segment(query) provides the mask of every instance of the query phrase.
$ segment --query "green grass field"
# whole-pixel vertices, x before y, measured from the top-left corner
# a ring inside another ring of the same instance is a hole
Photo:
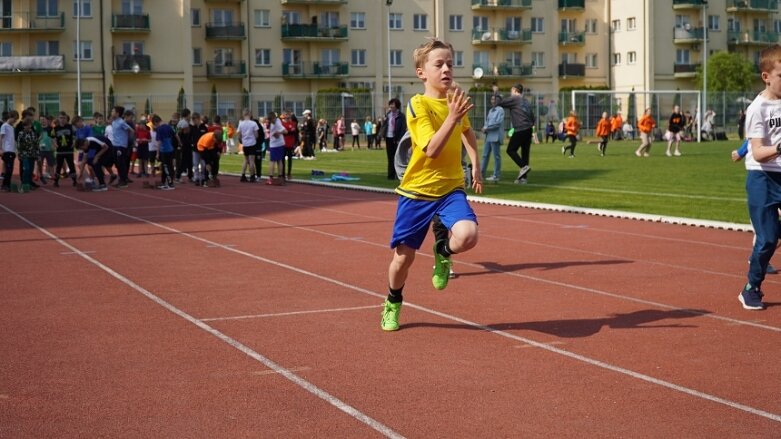
[[[499,184],[486,183],[483,196],[510,200],[525,201],[702,219],[748,224],[744,187],[745,169],[742,163],[735,163],[730,160],[730,152],[740,144],[739,140],[681,144],[682,157],[665,157],[666,143],[655,142],[649,158],[638,158],[633,154],[640,141],[624,141],[610,142],[606,157],[600,157],[595,144],[578,143],[575,159],[561,156],[561,143],[532,145],[531,170],[527,186],[513,184],[518,169],[506,154],[502,153],[502,180]],[[337,172],[346,172],[361,179],[351,184],[394,189],[396,182],[386,180],[386,159],[384,150],[364,150],[333,153],[318,153],[315,161],[294,160],[292,175],[296,178],[309,178],[312,169],[324,170],[327,176]],[[223,158],[223,169],[228,172],[239,172],[242,158],[234,154]],[[268,162],[264,161],[263,175],[267,174]]]

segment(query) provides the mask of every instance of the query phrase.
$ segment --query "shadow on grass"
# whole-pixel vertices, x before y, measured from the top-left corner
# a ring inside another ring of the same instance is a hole
[[[678,310],[642,310],[629,313],[617,314],[602,318],[572,319],[507,323],[498,323],[486,325],[490,329],[500,331],[532,331],[551,335],[562,338],[579,338],[592,336],[600,332],[603,328],[618,329],[697,328],[693,325],[673,323],[656,323],[665,320],[674,320],[698,317],[712,313],[710,311],[691,309],[680,309]],[[400,326],[404,329],[427,327],[450,329],[484,330],[484,329],[462,324],[418,323],[411,323]]]

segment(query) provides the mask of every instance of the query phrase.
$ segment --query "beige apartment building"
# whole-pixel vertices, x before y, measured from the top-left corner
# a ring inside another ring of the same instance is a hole
[[[380,112],[388,96],[407,97],[421,89],[412,64],[412,51],[428,37],[437,36],[454,44],[456,77],[464,87],[487,86],[494,81],[505,87],[520,82],[534,93],[553,96],[563,88],[608,87],[618,90],[692,89],[695,68],[708,54],[724,50],[737,51],[753,61],[764,46],[777,43],[781,27],[777,0],[292,0],[0,0],[0,109],[33,106],[44,112],[76,112],[79,94],[83,116],[104,108],[109,101],[142,111],[149,109],[165,115],[183,104],[198,111],[234,116],[246,104],[259,113],[284,105],[300,113],[321,89],[372,89],[373,105]],[[471,77],[477,66],[485,73],[479,82]],[[703,42],[704,26],[708,28],[708,41]]]

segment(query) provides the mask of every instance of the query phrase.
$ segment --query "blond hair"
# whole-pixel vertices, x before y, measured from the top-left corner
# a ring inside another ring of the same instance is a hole
[[[452,54],[454,50],[451,44],[436,38],[429,38],[427,42],[421,45],[413,51],[413,59],[416,68],[423,68],[428,56],[433,50],[440,49],[448,49]]]
[[[759,69],[760,73],[764,72],[768,73],[772,71],[775,66],[777,62],[781,61],[781,45],[777,44],[764,49],[760,52]]]

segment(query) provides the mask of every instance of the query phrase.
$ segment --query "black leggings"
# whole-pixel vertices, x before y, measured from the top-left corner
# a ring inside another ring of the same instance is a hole
[[[568,148],[570,151],[570,155],[574,157],[575,146],[576,148],[577,142],[577,137],[574,135],[567,135],[567,139],[569,140],[570,144],[564,148],[565,152]]]
[[[173,184],[173,177],[174,173],[173,164],[173,152],[159,152],[160,158],[161,167],[160,165],[161,184],[166,185],[166,184],[171,185]]]
[[[530,157],[530,149],[532,138],[532,129],[530,128],[522,130],[515,130],[508,143],[506,151],[508,155],[519,168],[529,165]],[[521,155],[519,156],[518,151],[519,147],[521,150]]]
[[[66,153],[58,152],[56,157],[55,180],[59,180],[62,171],[65,165],[67,164],[70,176],[72,177],[76,175],[76,169],[72,153]]]

